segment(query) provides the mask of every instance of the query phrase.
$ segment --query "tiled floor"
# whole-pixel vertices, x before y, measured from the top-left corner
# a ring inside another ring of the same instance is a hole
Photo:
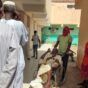
[[[78,84],[80,80],[80,75],[79,70],[76,66],[76,62],[71,62],[70,58],[69,60],[68,67],[66,77],[65,83],[63,84],[64,85],[59,88],[80,88],[77,86],[77,82]],[[26,59],[26,65],[24,73],[24,88],[28,88],[28,83],[32,80],[37,68],[38,60],[40,58],[36,59],[34,58],[32,58],[29,60]],[[46,52],[45,51],[44,49],[46,49],[47,51],[48,47],[52,47],[51,48],[53,47],[50,45],[46,46],[48,45],[43,45],[39,50],[39,57],[43,54],[42,53]],[[75,48],[73,46],[74,51],[75,50],[76,46]],[[30,55],[32,55],[32,52],[30,52]],[[44,48],[45,46],[47,48]]]

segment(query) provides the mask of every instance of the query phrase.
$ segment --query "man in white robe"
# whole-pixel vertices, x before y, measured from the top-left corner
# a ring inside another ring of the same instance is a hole
[[[14,29],[10,26],[4,23],[1,23],[0,21],[0,88],[14,88],[13,85],[13,81],[14,81],[17,69],[18,60],[19,56],[18,53],[19,55],[19,49],[20,49],[18,41],[17,35]],[[0,1],[0,9],[2,5],[1,4],[1,0]]]
[[[17,70],[14,82],[14,88],[23,88],[23,72],[25,65],[24,56],[22,46],[23,46],[27,43],[28,39],[28,35],[25,25],[20,21],[19,21],[12,19],[12,17],[15,11],[15,3],[11,1],[5,1],[4,3],[4,7],[5,19],[3,19],[0,21],[10,25],[15,29],[18,36],[18,41],[21,47],[19,54],[18,65],[17,66]]]

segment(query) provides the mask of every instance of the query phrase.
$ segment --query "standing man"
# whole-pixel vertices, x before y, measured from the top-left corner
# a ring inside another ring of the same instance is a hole
[[[33,46],[33,56],[31,57],[35,57],[37,60],[38,56],[38,44],[40,48],[40,41],[39,37],[36,30],[35,32],[34,30],[34,35],[32,36]]]
[[[17,69],[17,67],[19,55],[18,56],[19,50],[19,45],[17,35],[14,29],[15,28],[13,28],[7,24],[3,23],[0,22],[0,88],[14,88],[13,85],[13,81],[14,81]],[[2,4],[1,0],[0,0],[0,16],[3,16],[1,14],[2,14],[1,10],[2,6]]]
[[[5,18],[0,21],[3,23],[5,23],[13,27],[15,30],[17,34],[18,40],[18,42],[21,48],[20,47],[19,56],[18,62],[17,69],[14,81],[14,85],[13,83],[14,87],[15,88],[23,88],[23,73],[25,65],[24,55],[22,47],[23,46],[27,43],[28,39],[28,36],[26,28],[24,24],[23,23],[23,22],[15,20],[14,17],[15,10],[16,6],[14,2],[10,1],[5,1],[3,4],[3,6]]]
[[[70,35],[70,28],[66,26],[63,28],[63,34],[59,36],[55,45],[54,47],[55,49],[58,45],[59,43],[59,50],[58,51],[61,56],[62,56],[63,68],[62,76],[60,82],[60,84],[62,84],[64,80],[67,68],[68,60],[69,56],[68,52],[69,52],[72,41],[72,37]]]

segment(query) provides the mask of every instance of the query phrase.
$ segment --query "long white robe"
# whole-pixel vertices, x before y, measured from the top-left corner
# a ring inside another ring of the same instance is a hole
[[[15,28],[16,31],[18,36],[19,42],[23,47],[28,41],[28,33],[24,24],[23,23],[23,22],[12,19],[9,20],[1,19],[1,22],[4,23],[8,24]]]
[[[10,28],[10,26],[0,22],[0,88],[14,88],[12,87],[11,87],[15,78],[16,73],[17,69],[18,60],[19,56],[18,54],[19,50],[19,44],[17,40],[18,40],[17,37],[16,33],[14,29],[13,30],[11,26]]]
[[[26,28],[22,22],[21,21],[17,21],[13,19],[7,20],[3,19],[2,22],[3,22],[10,25],[15,28],[16,32],[17,32],[19,44],[22,46],[25,45],[27,43],[28,39],[28,34]],[[17,70],[14,82],[14,88],[23,88],[23,72],[25,65],[25,63],[23,51],[22,47],[20,49],[18,63]]]

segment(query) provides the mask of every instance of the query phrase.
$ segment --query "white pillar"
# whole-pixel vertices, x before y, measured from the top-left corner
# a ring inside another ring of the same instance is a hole
[[[81,0],[76,4],[76,8],[81,9],[82,9],[81,16],[81,21],[79,31],[79,38],[78,51],[78,55],[77,59],[78,67],[80,68],[82,61],[84,53],[85,43],[88,42],[88,0]]]

